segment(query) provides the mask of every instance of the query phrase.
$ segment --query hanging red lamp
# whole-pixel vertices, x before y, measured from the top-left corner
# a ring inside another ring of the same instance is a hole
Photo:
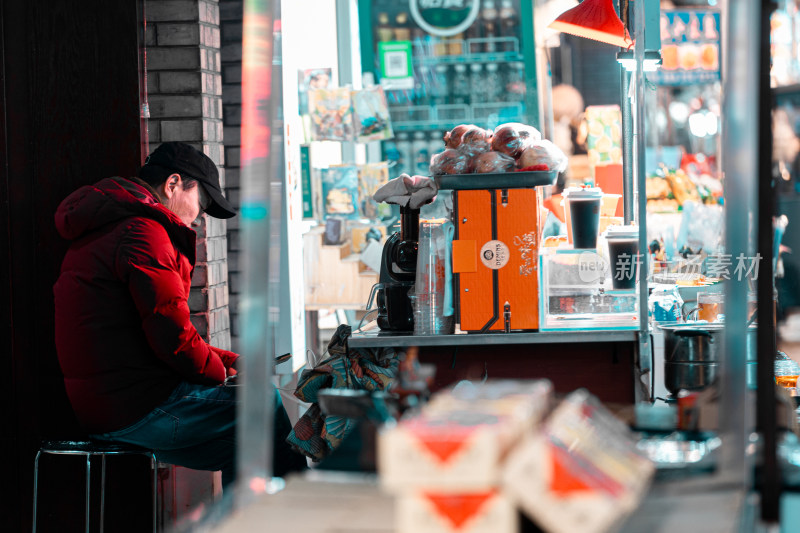
[[[548,27],[555,30],[625,48],[629,48],[633,45],[633,41],[630,37],[627,30],[617,14],[611,0],[584,0],[583,2],[561,14]]]

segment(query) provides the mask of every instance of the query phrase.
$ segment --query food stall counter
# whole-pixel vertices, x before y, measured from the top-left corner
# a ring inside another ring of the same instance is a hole
[[[443,335],[415,335],[409,332],[390,332],[374,329],[365,331],[353,333],[349,340],[349,346],[355,348],[425,346],[464,346],[489,345],[534,344],[583,343],[612,342],[632,342],[636,340],[638,332],[634,330],[610,330],[538,332],[486,333],[488,334],[470,333]]]
[[[395,509],[393,497],[380,489],[377,477],[373,474],[310,471],[307,475],[289,478],[285,489],[277,494],[260,496],[248,506],[238,511],[210,531],[217,533],[262,530],[266,524],[274,531],[288,531],[300,529],[308,533],[338,533],[344,531],[355,533],[395,533]],[[620,531],[624,533],[646,531],[654,533],[671,533],[675,531],[716,531],[723,532],[754,531],[746,525],[755,526],[755,515],[744,490],[731,486],[719,485],[709,487],[708,478],[701,477],[675,480],[655,480],[640,505],[624,523]],[[528,530],[532,526],[523,524],[522,530]]]

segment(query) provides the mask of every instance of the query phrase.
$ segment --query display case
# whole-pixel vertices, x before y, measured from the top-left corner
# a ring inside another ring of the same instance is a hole
[[[638,288],[613,289],[606,259],[593,250],[560,248],[541,248],[539,256],[539,269],[541,293],[539,301],[540,331],[555,331],[611,329],[634,330],[639,328]]]
[[[395,139],[381,143],[384,160],[394,162],[393,175],[402,173],[427,175],[430,157],[444,149],[443,134],[458,124],[474,123],[485,128],[493,128],[506,121],[538,125],[538,100],[536,88],[532,5],[518,0],[471,0],[460,2],[425,2],[418,0],[359,0],[362,71],[374,74],[374,79],[386,92]]]

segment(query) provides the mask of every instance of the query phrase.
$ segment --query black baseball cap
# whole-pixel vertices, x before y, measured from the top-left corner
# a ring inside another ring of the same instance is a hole
[[[203,186],[211,199],[211,203],[205,212],[212,217],[224,219],[230,218],[236,215],[234,208],[223,196],[219,181],[219,174],[216,164],[202,152],[183,142],[164,142],[146,158],[143,169],[146,173],[148,167],[159,167],[196,180]]]

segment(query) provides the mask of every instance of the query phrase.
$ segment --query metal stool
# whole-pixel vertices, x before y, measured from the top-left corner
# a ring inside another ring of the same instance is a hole
[[[41,454],[64,455],[81,455],[86,457],[86,487],[85,500],[86,532],[90,532],[90,516],[91,462],[92,456],[99,455],[101,459],[100,533],[104,531],[105,480],[106,476],[106,455],[142,455],[150,457],[152,473],[152,502],[153,514],[152,519],[153,533],[156,533],[157,506],[157,489],[158,473],[156,457],[153,451],[127,444],[90,440],[86,441],[44,441],[36,455],[34,466],[33,533],[37,531],[37,508],[39,461]]]

